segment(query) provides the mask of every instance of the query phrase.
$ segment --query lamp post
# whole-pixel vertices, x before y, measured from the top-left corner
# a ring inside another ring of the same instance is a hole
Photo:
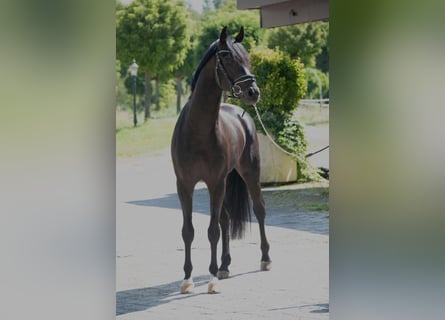
[[[135,128],[137,124],[136,107],[136,80],[138,68],[139,67],[136,63],[134,58],[133,61],[133,62],[129,69],[130,69],[130,73],[133,78],[133,103],[134,118],[133,120]]]

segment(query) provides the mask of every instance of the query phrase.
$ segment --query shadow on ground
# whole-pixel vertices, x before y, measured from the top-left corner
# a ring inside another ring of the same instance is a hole
[[[179,289],[181,285],[182,281],[177,281],[157,286],[120,291],[116,293],[116,315],[121,315],[134,312],[142,311],[176,300],[180,300],[192,298],[203,293],[196,293],[184,295],[179,293]],[[193,278],[196,287],[207,284],[210,276],[198,276]]]
[[[151,287],[133,289],[116,292],[116,316],[134,312],[144,311],[154,307],[174,301],[192,298],[207,293],[205,292],[186,294],[180,294],[179,291],[182,281],[177,281],[169,283]],[[209,275],[203,276],[192,277],[196,288],[203,286],[207,286],[210,277]],[[259,270],[252,271],[238,274],[236,274],[230,277],[232,279],[243,275],[261,272],[263,272]]]
[[[266,203],[267,214],[266,221],[267,225],[309,232],[317,234],[328,235],[329,231],[329,213],[328,202],[329,192],[327,187],[312,187],[303,189],[267,190],[263,191],[263,195]],[[131,201],[126,203],[141,206],[180,209],[180,203],[177,194],[173,193],[160,198]],[[209,196],[206,188],[195,189],[193,197],[193,212],[208,215],[210,211],[209,204]],[[254,214],[252,220],[256,222]]]
[[[290,309],[301,309],[306,308],[313,309],[308,312],[313,313],[329,313],[329,305],[328,303],[324,303],[322,304],[315,304],[305,305],[301,305],[290,307],[278,308],[270,309],[269,311],[285,310]]]

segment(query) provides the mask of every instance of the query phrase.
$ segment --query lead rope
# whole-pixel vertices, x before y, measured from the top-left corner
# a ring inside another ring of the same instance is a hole
[[[290,156],[294,157],[301,162],[303,159],[299,156],[296,154],[291,153],[284,149],[276,143],[272,137],[266,129],[264,124],[262,120],[257,107],[256,104],[252,104],[256,112],[259,121],[262,127],[262,128],[266,135],[273,144],[283,152]],[[305,158],[308,158],[328,148],[329,148],[329,144],[328,146],[314,152],[305,155]]]

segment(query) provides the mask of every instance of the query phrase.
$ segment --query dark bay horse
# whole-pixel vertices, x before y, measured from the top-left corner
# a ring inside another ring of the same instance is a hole
[[[266,238],[264,221],[266,213],[260,185],[260,163],[258,141],[253,119],[239,107],[234,105],[221,103],[222,91],[228,91],[236,98],[241,99],[250,106],[258,101],[260,93],[254,77],[249,70],[250,62],[248,54],[241,42],[244,36],[244,31],[242,27],[234,40],[227,35],[227,28],[224,27],[219,38],[207,49],[193,76],[192,85],[192,92],[177,121],[173,135],[171,149],[173,165],[177,180],[177,191],[181,204],[183,215],[182,235],[185,246],[184,280],[181,289],[181,293],[190,293],[194,286],[192,279],[191,244],[194,238],[194,230],[192,222],[192,198],[195,185],[200,181],[204,181],[207,185],[210,197],[210,222],[208,233],[211,249],[211,260],[209,271],[213,276],[208,287],[209,294],[216,292],[217,279],[228,278],[231,259],[229,245],[229,238],[242,238],[245,226],[250,219],[249,193],[252,199],[253,209],[259,224],[262,256],[261,261],[261,270],[270,270],[269,243]],[[221,265],[218,270],[217,257],[217,245],[222,232],[222,248]]]

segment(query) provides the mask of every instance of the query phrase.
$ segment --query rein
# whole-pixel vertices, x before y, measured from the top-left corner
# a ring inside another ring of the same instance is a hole
[[[256,114],[264,132],[271,142],[278,148],[283,152],[290,156],[294,157],[300,161],[303,159],[296,154],[291,153],[284,149],[274,141],[274,140],[265,127],[265,126],[262,120],[257,107],[255,103],[253,106],[256,112]],[[328,145],[316,151],[305,155],[305,158],[308,158],[330,147]]]
[[[255,76],[249,73],[241,76],[232,81],[220,59],[219,54],[223,53],[227,53],[232,54],[230,50],[220,50],[215,53],[216,58],[217,62],[215,68],[215,77],[217,84],[221,90],[224,90],[222,86],[220,80],[219,73],[220,71],[228,83],[230,83],[231,87],[232,98],[236,98],[238,99],[243,96],[243,92],[239,84],[243,83],[248,81],[255,82],[256,80]],[[273,144],[279,149],[286,154],[297,159],[297,160],[302,161],[302,158],[296,154],[289,152],[276,143],[266,128],[262,120],[257,107],[256,104],[252,104],[255,110],[259,121],[266,135]],[[304,155],[306,159],[330,147],[328,145],[314,152]],[[244,110],[242,116],[243,116],[245,112]]]
[[[215,75],[216,81],[219,87],[223,90],[220,80],[219,73],[220,70],[225,79],[229,82],[231,86],[230,90],[233,98],[240,98],[243,94],[242,90],[239,84],[249,81],[255,82],[256,80],[255,76],[251,74],[246,74],[239,77],[232,81],[225,69],[223,64],[221,62],[219,55],[221,53],[227,53],[231,54],[231,51],[227,50],[221,50],[215,53],[217,62],[215,69]]]

